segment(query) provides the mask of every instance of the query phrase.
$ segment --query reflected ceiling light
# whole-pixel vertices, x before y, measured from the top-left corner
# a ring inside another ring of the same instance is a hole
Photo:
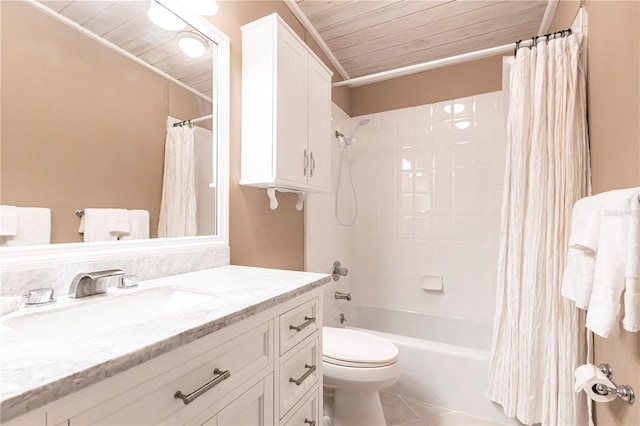
[[[459,129],[466,129],[472,124],[468,121],[458,121],[454,123],[455,127]]]
[[[448,104],[446,106],[445,104],[444,109],[446,113],[451,113],[452,111],[456,114],[460,113],[464,110],[466,106],[464,104],[456,103],[452,105]]]
[[[180,31],[186,27],[186,23],[166,8],[155,1],[151,0],[148,15],[149,19],[156,25],[161,28],[171,31]]]
[[[181,0],[181,4],[182,3],[189,8],[200,15],[205,16],[210,16],[215,15],[218,11],[218,6],[216,0]]]
[[[191,32],[180,32],[177,36],[178,43],[182,51],[188,56],[192,58],[196,58],[200,57],[204,54],[207,49],[208,45],[206,40],[201,36],[195,33]]]

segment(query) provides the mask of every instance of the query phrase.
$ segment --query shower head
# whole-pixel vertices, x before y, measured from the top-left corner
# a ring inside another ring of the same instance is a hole
[[[359,128],[368,124],[370,120],[369,118],[362,118],[352,130],[350,135],[348,139],[348,144],[351,144],[355,138],[356,135]]]
[[[336,129],[335,136],[340,143],[346,146],[350,146],[355,139],[355,137],[359,128],[368,124],[370,119],[366,118],[362,118],[356,125],[352,130],[349,136],[347,136],[343,133],[337,130]]]

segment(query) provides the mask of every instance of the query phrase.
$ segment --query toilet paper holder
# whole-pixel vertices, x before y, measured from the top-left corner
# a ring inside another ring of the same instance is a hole
[[[630,404],[633,404],[635,400],[635,395],[634,391],[632,387],[628,385],[616,385],[614,384],[615,388],[611,388],[602,383],[598,383],[592,386],[592,390],[599,395],[605,396],[613,392],[617,397]],[[597,366],[603,374],[604,373],[611,381],[613,374],[612,367],[608,364],[601,364]]]

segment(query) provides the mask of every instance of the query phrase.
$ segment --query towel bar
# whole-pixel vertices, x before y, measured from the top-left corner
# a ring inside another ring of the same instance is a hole
[[[84,209],[76,209],[75,214],[77,215],[75,216],[82,217],[84,214]]]

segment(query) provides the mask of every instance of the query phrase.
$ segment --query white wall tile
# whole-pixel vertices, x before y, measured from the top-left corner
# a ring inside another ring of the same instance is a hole
[[[502,185],[506,146],[500,92],[368,115],[369,125],[360,128],[357,140],[349,151],[357,194],[359,215],[354,226],[347,228],[337,225],[334,216],[334,193],[315,197],[307,205],[306,228],[307,257],[307,264],[322,269],[338,254],[350,263],[350,281],[339,284],[351,290],[354,302],[456,316],[490,322],[493,318]],[[420,278],[423,274],[443,276],[444,292],[426,292],[420,289]],[[334,106],[334,124],[350,131],[362,117],[349,118]],[[337,318],[340,306],[326,296],[327,318]],[[336,143],[331,156],[334,163],[340,160]],[[333,164],[333,173],[337,176],[338,164]],[[352,196],[344,195],[346,201]]]

